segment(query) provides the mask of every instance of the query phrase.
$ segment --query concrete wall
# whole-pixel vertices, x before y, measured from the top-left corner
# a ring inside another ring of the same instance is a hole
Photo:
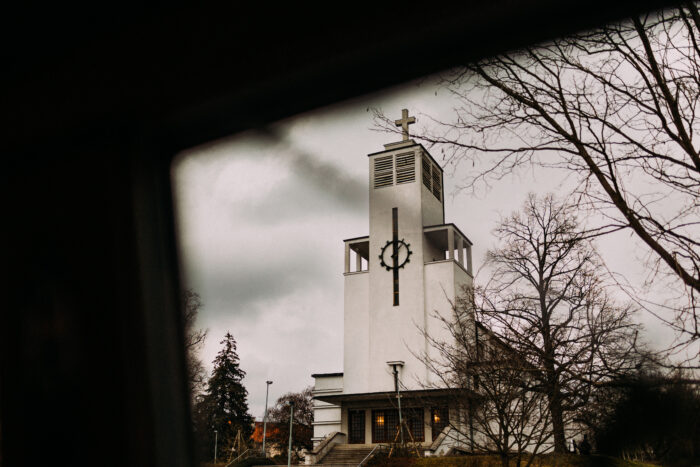
[[[433,339],[449,341],[452,337],[436,314],[450,320],[452,316],[452,304],[455,298],[454,261],[450,260],[430,263],[425,265],[425,306],[426,314],[424,328]],[[431,359],[439,358],[439,352],[426,340],[423,350]],[[427,384],[439,384],[439,378],[427,371],[426,378]]]
[[[325,436],[335,431],[341,431],[341,407],[314,399],[313,404],[314,416],[312,441],[315,447]],[[313,396],[324,395],[339,394],[343,392],[343,376],[330,376],[320,375],[315,377],[315,382],[313,392]]]
[[[343,369],[345,377],[344,392],[349,393],[367,392],[370,361],[369,331],[370,323],[369,289],[370,273],[366,272],[345,274],[344,285],[345,289],[344,300],[344,340]]]
[[[426,315],[424,328],[432,338],[449,342],[453,339],[449,331],[439,317],[451,320],[453,315],[453,305],[457,297],[462,293],[463,286],[472,285],[472,278],[455,260],[445,260],[437,262],[425,264],[425,305]],[[424,351],[431,359],[439,359],[439,352],[426,341]],[[428,374],[426,379],[429,384],[440,384],[439,378],[432,374]]]

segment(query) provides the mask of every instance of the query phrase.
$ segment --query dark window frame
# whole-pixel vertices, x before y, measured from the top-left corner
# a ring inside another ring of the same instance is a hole
[[[397,429],[399,421],[398,413],[398,409],[394,408],[372,409],[372,443],[393,443],[398,433]],[[425,424],[424,417],[425,409],[422,407],[412,407],[402,409],[402,416],[405,421],[415,442],[423,442],[425,439]],[[383,417],[383,422],[381,426],[377,424],[379,416]],[[407,438],[406,441],[411,440]]]
[[[365,410],[354,410],[350,409],[348,412],[348,442],[351,444],[365,444],[366,434]]]
[[[449,426],[449,408],[446,406],[436,406],[431,408],[430,413],[430,419],[432,435],[432,440],[435,441],[435,440],[446,426]],[[436,414],[439,418],[439,422],[435,422],[435,418]]]

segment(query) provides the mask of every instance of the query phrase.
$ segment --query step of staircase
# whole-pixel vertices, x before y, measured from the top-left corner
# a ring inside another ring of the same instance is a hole
[[[327,455],[318,464],[330,467],[332,465],[352,465],[356,466],[371,452],[374,447],[373,445],[351,444],[338,444],[333,446]]]

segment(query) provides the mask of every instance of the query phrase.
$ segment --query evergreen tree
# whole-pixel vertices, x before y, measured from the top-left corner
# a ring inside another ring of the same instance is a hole
[[[203,458],[212,458],[215,440],[214,432],[218,432],[218,457],[227,457],[232,448],[239,429],[243,435],[243,439],[248,440],[253,430],[253,417],[248,413],[247,392],[242,383],[245,373],[239,366],[236,341],[228,331],[221,343],[223,347],[215,358],[212,374],[208,381],[206,392],[199,400],[195,410],[196,430],[197,436],[201,445]]]

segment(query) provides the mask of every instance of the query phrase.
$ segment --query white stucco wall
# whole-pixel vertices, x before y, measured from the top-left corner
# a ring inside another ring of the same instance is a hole
[[[341,425],[341,407],[318,400],[314,398],[313,405],[314,414],[313,431],[313,435],[312,439],[314,446],[320,442],[327,435],[335,431],[340,431]],[[316,375],[313,393],[314,396],[339,394],[343,392],[343,383],[344,377],[341,375],[335,375],[331,376],[325,375]]]
[[[370,273],[366,272],[345,274],[344,315],[344,342],[343,369],[345,377],[344,392],[349,393],[367,392],[367,385],[370,361],[369,350],[370,327],[369,310],[369,289]]]
[[[425,296],[426,324],[425,328],[430,336],[435,339],[451,343],[453,337],[438,316],[438,315],[450,320],[453,315],[453,305],[462,292],[463,286],[472,284],[472,277],[455,260],[446,260],[425,264]],[[433,346],[426,342],[425,352],[432,359],[439,359],[439,353]],[[429,374],[427,380],[429,384],[440,384],[439,378],[433,374]]]
[[[425,308],[426,312],[425,329],[432,338],[439,340],[450,340],[450,336],[444,325],[436,315],[442,316],[448,319],[452,316],[452,304],[455,298],[454,275],[454,260],[445,260],[440,262],[434,262],[425,265]],[[439,356],[433,345],[426,341],[423,351],[432,359]],[[439,378],[429,372],[426,378],[429,385],[439,383]]]

